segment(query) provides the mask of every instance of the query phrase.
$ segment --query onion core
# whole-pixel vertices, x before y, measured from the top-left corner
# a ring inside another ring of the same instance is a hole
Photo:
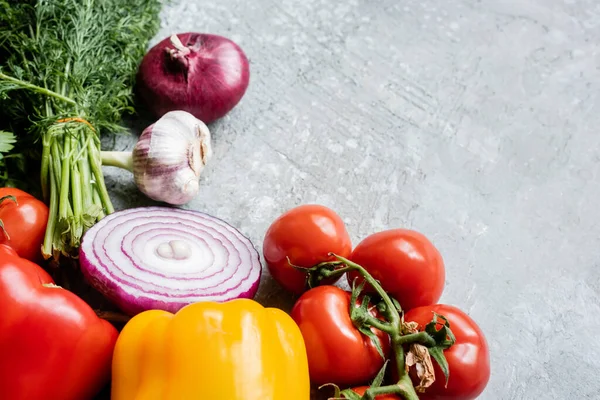
[[[151,309],[157,309],[175,312],[189,304],[201,301],[226,301],[238,298],[253,298],[257,291],[262,271],[259,254],[250,241],[235,228],[223,221],[202,212],[165,207],[139,207],[116,212],[105,217],[89,229],[84,236],[80,249],[80,265],[84,277],[93,287],[115,303],[123,312],[132,315]]]

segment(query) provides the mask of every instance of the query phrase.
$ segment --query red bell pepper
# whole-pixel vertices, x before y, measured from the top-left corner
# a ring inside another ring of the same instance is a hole
[[[73,293],[55,285],[52,279],[40,266],[18,256],[16,252],[6,245],[0,245],[0,399],[21,400],[91,400],[110,379],[112,356],[118,333],[110,323],[99,318],[90,306]]]

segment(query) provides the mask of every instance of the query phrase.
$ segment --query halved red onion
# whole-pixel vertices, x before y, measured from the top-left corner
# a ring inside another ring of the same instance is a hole
[[[257,291],[262,271],[259,255],[250,240],[226,222],[202,212],[168,207],[138,207],[115,212],[105,217],[89,229],[84,236],[80,248],[80,265],[84,277],[93,287],[115,303],[125,313],[133,315],[146,310],[157,309],[174,312],[191,303],[203,301],[226,301],[238,298],[253,298]]]

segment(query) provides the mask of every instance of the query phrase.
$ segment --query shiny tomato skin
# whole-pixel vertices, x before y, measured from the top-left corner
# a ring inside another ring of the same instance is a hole
[[[0,229],[0,244],[4,244],[9,246],[15,250],[20,257],[34,262],[38,262],[42,260],[41,248],[43,241],[49,213],[48,207],[41,201],[29,194],[19,189],[5,187],[7,188],[0,188],[0,198],[7,196],[15,196],[16,203],[10,199],[4,199],[0,205],[0,220],[4,223],[4,228],[8,236]]]
[[[373,277],[379,281],[385,291],[392,295],[400,304],[404,310],[427,305],[435,304],[441,296],[445,283],[445,267],[441,254],[428,238],[418,232],[405,229],[392,229],[371,234],[361,241],[352,252],[349,259],[365,268]],[[347,275],[349,285],[358,276],[357,283],[361,283],[362,279],[357,272],[352,272]],[[368,284],[366,290],[373,291]]]
[[[437,363],[433,360],[436,379],[432,386],[428,388],[424,394],[419,394],[420,400],[472,400],[477,398],[484,390],[489,380],[491,372],[489,347],[484,333],[474,320],[457,307],[443,304],[438,304],[412,309],[405,314],[405,322],[416,321],[421,331],[433,319],[433,312],[444,316],[448,319],[452,331],[456,338],[455,344],[443,352],[449,364],[450,375],[447,388],[444,387],[445,383],[444,376]]]
[[[311,382],[317,385],[332,383],[342,387],[361,385],[366,383],[375,377],[383,365],[384,360],[379,354],[375,346],[370,339],[355,328],[350,318],[350,293],[335,286],[326,285],[313,288],[303,294],[296,302],[290,314],[302,332],[307,352]],[[390,340],[388,335],[378,330],[372,329],[380,339],[384,355],[389,359],[390,351]],[[373,316],[378,317],[376,312],[372,311]]]
[[[394,394],[386,394],[384,395],[379,395],[375,397],[375,400],[403,400],[398,396]],[[368,386],[359,386],[361,387],[352,388],[352,391],[362,396],[366,391],[370,387]]]
[[[291,293],[298,295],[304,293],[308,288],[306,282],[307,274],[290,266],[286,257],[289,257],[291,263],[297,266],[306,267],[312,267],[322,262],[333,260],[328,254],[331,252],[347,258],[352,250],[351,240],[344,223],[339,215],[332,210],[322,205],[308,204],[292,208],[277,218],[268,229],[265,235],[263,243],[263,255],[271,276],[285,289]],[[337,279],[323,282],[324,285],[334,283]]]

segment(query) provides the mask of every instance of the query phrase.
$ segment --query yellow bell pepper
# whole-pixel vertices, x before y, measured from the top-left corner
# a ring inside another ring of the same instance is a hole
[[[175,314],[164,311],[152,310],[138,314],[127,323],[119,336],[114,350],[112,372],[112,400],[310,400],[310,384],[306,351],[303,338],[298,327],[288,314],[276,308],[266,308],[251,299],[238,299],[223,303],[201,302],[188,305]]]

